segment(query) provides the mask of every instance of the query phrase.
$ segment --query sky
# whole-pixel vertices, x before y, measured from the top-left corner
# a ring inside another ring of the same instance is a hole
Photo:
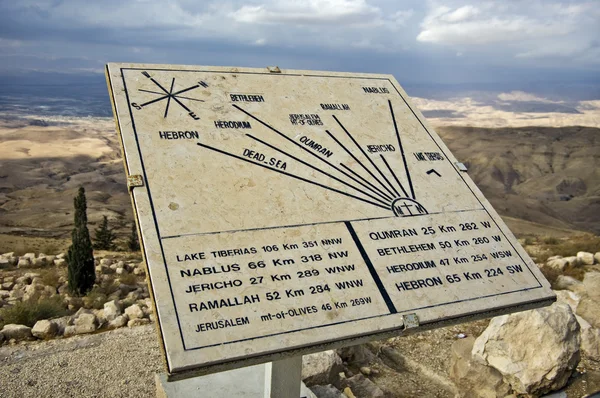
[[[128,62],[263,67],[276,64],[282,68],[384,73],[391,73],[403,84],[507,84],[518,88],[531,82],[561,84],[600,82],[600,1],[506,0],[502,1],[408,0],[258,0],[254,1],[142,0],[111,0],[93,1],[71,0],[0,0],[0,74],[9,75],[26,71],[53,72],[64,74],[101,74],[106,62]]]

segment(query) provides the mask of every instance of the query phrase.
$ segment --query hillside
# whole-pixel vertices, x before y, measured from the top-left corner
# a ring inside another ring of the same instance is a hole
[[[541,127],[501,128],[495,129],[464,127],[438,127],[437,131],[458,159],[467,164],[471,176],[500,214],[555,227],[586,230],[600,234],[600,129],[585,127],[571,127],[553,128]]]
[[[89,220],[93,224],[99,222],[104,214],[125,234],[132,219],[131,205],[126,186],[118,140],[112,119],[79,118],[71,120],[0,119],[0,233],[47,237],[68,237],[72,223],[72,200],[79,185],[84,185],[87,191]],[[462,127],[440,127],[436,129],[458,158],[469,165],[469,173],[500,213],[519,220],[508,220],[516,234],[542,233],[545,225],[554,227],[552,233],[567,234],[573,229],[600,232],[600,129],[577,127],[549,128],[536,127],[493,129]]]

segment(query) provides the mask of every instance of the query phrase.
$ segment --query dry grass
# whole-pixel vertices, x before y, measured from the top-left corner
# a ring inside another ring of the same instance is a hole
[[[127,274],[123,274],[118,277],[119,282],[126,285],[137,285],[137,276],[133,274],[129,273]]]
[[[40,271],[38,272],[43,283],[48,286],[58,287],[60,277],[65,275],[66,271],[57,267],[49,267],[38,270]]]
[[[38,301],[25,301],[19,302],[12,306],[4,308],[0,310],[0,329],[6,324],[19,324],[31,327],[39,320],[53,318],[68,315],[69,311],[66,309],[62,298],[57,296],[52,298],[42,299]]]

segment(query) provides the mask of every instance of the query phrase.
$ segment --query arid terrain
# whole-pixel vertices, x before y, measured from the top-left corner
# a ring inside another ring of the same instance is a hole
[[[0,118],[0,252],[27,250],[44,251],[46,245],[63,247],[67,242],[72,223],[72,199],[80,185],[86,187],[89,220],[93,228],[105,214],[123,237],[132,223],[131,205],[126,186],[118,139],[112,118],[24,118],[6,117]],[[566,236],[578,231],[600,233],[600,129],[591,127],[520,127],[486,128],[455,126],[439,126],[447,120],[433,117],[430,121],[457,157],[469,166],[470,175],[517,235],[535,235]]]

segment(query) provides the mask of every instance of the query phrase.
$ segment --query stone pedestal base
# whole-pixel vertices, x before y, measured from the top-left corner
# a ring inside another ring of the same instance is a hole
[[[155,376],[156,386],[156,398],[181,398],[185,397],[196,398],[265,398],[266,388],[266,377],[271,368],[271,364],[262,364],[234,370],[197,377],[179,381],[168,382],[166,374],[162,373]],[[317,398],[301,381],[301,385],[300,398]]]

